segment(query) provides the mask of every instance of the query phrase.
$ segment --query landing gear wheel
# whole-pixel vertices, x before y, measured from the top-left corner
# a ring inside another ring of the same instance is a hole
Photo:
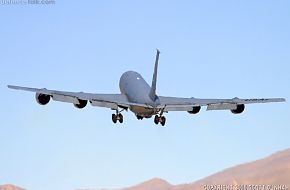
[[[118,119],[120,123],[123,123],[123,115],[122,114],[118,114]]]
[[[112,119],[113,123],[117,123],[117,121],[118,119],[116,114],[112,114]]]
[[[154,122],[157,126],[159,122],[159,116],[157,115],[156,114],[154,118]]]
[[[162,126],[165,126],[166,120],[166,119],[163,115],[160,119],[161,121],[160,122]]]
[[[113,123],[117,123],[119,121],[121,123],[123,123],[123,115],[122,114],[117,112],[116,114],[112,114],[112,119]]]
[[[136,115],[137,119],[139,120],[143,120],[143,117],[138,115]]]
[[[165,126],[166,120],[167,119],[163,116],[161,116],[155,115],[154,120],[154,122],[157,126],[159,123],[163,126]]]

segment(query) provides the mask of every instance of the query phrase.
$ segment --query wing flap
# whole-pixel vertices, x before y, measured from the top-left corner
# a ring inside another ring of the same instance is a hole
[[[233,98],[233,101],[237,103],[244,104],[262,103],[280,102],[285,102],[286,100],[287,99],[281,98],[262,98],[256,99],[258,98],[250,99],[245,99]]]
[[[218,104],[209,104],[207,107],[207,111],[214,110],[232,110],[237,108],[237,104],[227,103],[220,103]]]
[[[104,107],[113,109],[117,110],[118,108],[118,104],[116,103],[101,101],[91,101],[91,105],[93,106]]]
[[[59,94],[52,93],[52,94],[51,96],[54,101],[58,101],[70,103],[79,104],[79,102],[77,98],[72,96]]]
[[[164,112],[175,111],[191,111],[193,107],[192,105],[170,105],[162,106],[163,105],[159,106],[156,108],[163,109],[164,109]]]

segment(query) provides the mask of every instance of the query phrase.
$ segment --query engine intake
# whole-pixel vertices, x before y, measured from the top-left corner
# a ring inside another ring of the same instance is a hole
[[[78,99],[79,103],[80,104],[74,104],[75,107],[80,109],[84,108],[87,104],[88,101],[86,100]]]
[[[50,95],[38,93],[36,93],[36,97],[35,95],[37,103],[41,105],[47,105],[45,104],[49,103],[50,99]]]
[[[245,105],[243,104],[238,104],[236,109],[232,109],[231,112],[234,114],[240,114],[244,111],[245,107]]]
[[[201,106],[196,106],[192,107],[192,110],[187,112],[190,114],[195,114],[199,113],[200,109],[201,111]]]

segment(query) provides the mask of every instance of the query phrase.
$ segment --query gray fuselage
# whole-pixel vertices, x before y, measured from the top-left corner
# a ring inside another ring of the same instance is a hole
[[[156,94],[156,99],[154,102],[149,96],[151,88],[149,85],[143,78],[140,74],[134,71],[126,71],[121,77],[119,83],[119,85],[121,93],[125,95],[130,102],[138,104],[138,103],[142,104],[146,104],[150,106],[155,107],[160,104],[160,102],[158,97]],[[158,110],[150,108],[142,107],[137,105],[135,106],[131,106],[130,109],[133,112],[137,115],[148,118],[152,117]]]

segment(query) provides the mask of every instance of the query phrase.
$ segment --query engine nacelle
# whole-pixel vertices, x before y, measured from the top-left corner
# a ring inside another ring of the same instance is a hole
[[[36,93],[35,97],[38,104],[43,105],[47,105],[45,104],[49,103],[50,99],[50,95],[38,93]]]
[[[200,109],[201,111],[201,106],[196,106],[192,107],[192,110],[187,112],[190,114],[195,114],[199,113]]]
[[[74,104],[75,107],[80,109],[84,108],[87,104],[88,101],[86,100],[78,99],[79,103],[80,104]]]
[[[238,104],[236,109],[232,109],[231,112],[234,114],[240,114],[244,111],[245,107],[245,105],[243,104]]]

